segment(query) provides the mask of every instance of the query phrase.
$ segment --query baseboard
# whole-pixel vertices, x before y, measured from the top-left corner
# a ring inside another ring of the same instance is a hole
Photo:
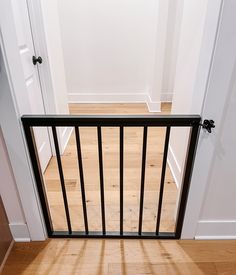
[[[173,93],[162,93],[161,96],[161,102],[172,102],[173,98]]]
[[[60,136],[60,151],[61,155],[63,154],[65,150],[70,138],[73,131],[73,128],[71,127],[64,127],[61,129]]]
[[[157,102],[152,101],[150,97],[146,91],[136,91],[138,92],[128,93],[94,93],[69,93],[68,96],[68,102],[71,103],[146,103],[150,112],[161,112],[161,101],[157,101]]]
[[[223,239],[221,240],[232,239],[236,239],[236,220],[202,220],[198,222],[195,239],[200,240],[214,240],[212,239],[218,240]]]
[[[175,156],[171,147],[172,146],[169,146],[167,162],[169,166],[171,173],[174,179],[175,183],[178,189],[180,187],[181,183],[181,169]]]
[[[146,103],[148,107],[150,113],[151,112],[161,112],[161,101],[152,101],[149,95],[147,93],[146,98]]]
[[[137,103],[146,102],[146,99],[147,95],[145,91],[136,91],[138,92],[128,93],[122,93],[116,92],[112,93],[94,93],[69,93],[68,96],[68,102],[71,103]]]
[[[17,242],[29,242],[31,240],[27,225],[24,223],[10,223],[9,225],[13,239]]]
[[[0,269],[0,274],[1,274],[5,264],[12,249],[14,244],[14,240],[13,239],[6,253],[2,263],[1,262]]]

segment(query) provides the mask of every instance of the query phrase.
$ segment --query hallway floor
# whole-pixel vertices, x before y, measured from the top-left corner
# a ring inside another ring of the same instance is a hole
[[[193,274],[195,275],[236,274],[236,241],[190,241],[184,240],[180,241],[168,240],[119,240],[71,239],[53,239],[43,242],[19,243],[15,244],[12,251],[9,256],[2,274],[9,275],[22,274],[26,275],[30,274],[35,275],[72,275],[76,274],[87,275],[145,275],[149,274],[168,275],[186,275]]]
[[[124,231],[137,231],[139,211],[142,149],[143,128],[131,127],[129,128],[124,128]],[[155,229],[162,163],[165,134],[165,128],[149,127],[148,134],[145,186],[143,225],[143,231],[150,232],[155,231]],[[119,231],[119,128],[111,127],[102,127],[105,194],[105,200],[106,222],[107,231]],[[89,230],[94,231],[101,231],[100,188],[98,162],[97,135],[95,127],[82,127],[80,129],[86,196],[89,226]],[[63,155],[61,158],[62,162],[73,230],[80,231],[84,230],[81,194],[75,136],[73,132]],[[44,174],[44,178],[54,227],[55,230],[67,230],[67,227],[60,184],[56,158],[53,156]],[[70,104],[70,114],[149,114],[146,104]],[[174,221],[177,195],[177,189],[169,168],[167,164],[167,166],[164,195],[163,200],[163,209],[161,218],[160,231],[173,232],[175,227],[175,219]],[[169,113],[171,106],[170,104],[163,104],[163,113]]]

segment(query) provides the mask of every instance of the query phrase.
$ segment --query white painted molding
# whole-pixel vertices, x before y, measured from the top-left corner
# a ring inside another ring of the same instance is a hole
[[[231,235],[233,236],[228,235],[230,236],[195,236],[195,239],[198,240],[234,240],[236,239],[236,235]]]
[[[180,165],[179,165],[177,160],[171,147],[170,145],[169,147],[167,161],[168,164],[173,177],[177,188],[178,190],[181,184],[181,170]]]
[[[173,96],[173,92],[171,93],[161,93],[161,102],[172,102]]]
[[[232,88],[233,78],[235,74],[235,47],[236,37],[228,34],[234,34],[236,19],[235,14],[236,2],[232,1],[227,1],[217,0],[215,1],[208,1],[208,5],[205,26],[205,33],[202,40],[201,50],[198,61],[198,69],[199,73],[198,80],[198,85],[196,89],[196,94],[199,98],[199,91],[205,91],[205,98],[201,113],[202,117],[214,116],[214,120],[219,124],[225,116],[223,106],[227,106],[226,101]],[[215,150],[222,134],[223,127],[219,126],[217,135],[206,136],[203,131],[200,133],[190,188],[188,198],[181,239],[192,239],[197,236],[203,238],[205,235],[209,240],[209,235],[214,237],[214,231],[209,231],[211,233],[196,231],[203,208],[203,206],[209,186],[210,173],[212,173],[213,165],[215,165]],[[224,58],[224,62],[222,62],[222,55]],[[212,97],[214,100],[214,104],[212,104]],[[194,105],[197,101],[193,99]],[[200,225],[202,229],[205,225]],[[236,231],[235,229],[233,235],[235,235]],[[227,234],[229,238],[231,234]],[[232,9],[232,3],[234,6]],[[205,68],[208,68],[206,72]],[[219,75],[224,77],[219,77]]]
[[[146,103],[148,107],[150,113],[151,112],[161,112],[161,101],[152,101],[150,96],[151,95],[147,94],[146,99]]]
[[[236,239],[236,220],[200,220],[198,223],[195,239],[201,240],[205,240],[210,239],[208,240],[214,239],[218,240],[219,239]]]
[[[29,238],[15,238],[14,241],[17,242],[31,242],[31,239]],[[36,241],[40,241],[42,240],[38,240]]]
[[[31,240],[29,236],[30,236],[28,229],[27,224],[23,223],[10,223],[9,225],[13,239],[17,242],[29,242]]]
[[[3,57],[1,57],[1,75],[4,79],[0,84],[4,84],[4,88],[1,87],[0,113],[1,127],[13,172],[21,203],[28,228],[26,238],[33,240],[45,240],[46,234],[44,223],[36,187],[31,168],[28,153],[26,149],[26,144],[22,127],[20,121],[20,112],[19,105],[17,105],[16,94],[17,90],[21,92],[25,90],[25,84],[23,74],[22,66],[20,61],[19,50],[17,46],[17,37],[15,29],[12,5],[11,1],[3,0],[5,1],[0,1],[0,16],[1,20],[0,43]],[[27,106],[27,102],[23,102],[26,106],[23,107],[27,110]]]
[[[69,103],[121,103],[128,102],[133,103],[146,102],[146,99],[147,95],[145,91],[138,91],[135,93],[121,93],[117,92],[103,93],[99,92],[83,93],[68,93],[68,99]]]
[[[69,103],[146,103],[150,112],[160,112],[161,110],[161,102],[159,101],[156,102],[152,101],[150,97],[146,91],[138,91],[134,92],[130,93],[120,93],[116,92],[112,93],[102,93],[98,92],[88,93],[69,93],[68,96]]]

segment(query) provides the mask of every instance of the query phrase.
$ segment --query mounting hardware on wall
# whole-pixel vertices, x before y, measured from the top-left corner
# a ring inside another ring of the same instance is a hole
[[[205,129],[210,133],[213,131],[210,129],[215,128],[215,125],[213,120],[207,120],[207,119],[202,122],[204,123],[199,125],[202,126],[203,129]]]
[[[42,60],[43,61],[41,57],[39,56],[37,59],[36,56],[33,56],[32,59],[33,64],[36,65],[37,63],[42,64]]]

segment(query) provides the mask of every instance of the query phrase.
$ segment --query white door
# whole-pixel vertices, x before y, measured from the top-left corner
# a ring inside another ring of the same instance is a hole
[[[30,104],[30,109],[31,114],[44,114],[45,112],[44,105],[40,83],[38,71],[37,66],[41,66],[38,62],[35,66],[32,61],[32,57],[35,56],[35,52],[33,42],[29,17],[28,13],[27,0],[12,0],[13,11],[17,35],[18,43],[18,47],[21,58],[24,74],[25,82],[27,89],[27,93],[28,100]],[[49,137],[47,129],[43,128],[35,128],[34,130],[36,142],[37,147],[42,171],[44,171],[52,155]],[[23,94],[20,100],[24,100],[24,96]]]

